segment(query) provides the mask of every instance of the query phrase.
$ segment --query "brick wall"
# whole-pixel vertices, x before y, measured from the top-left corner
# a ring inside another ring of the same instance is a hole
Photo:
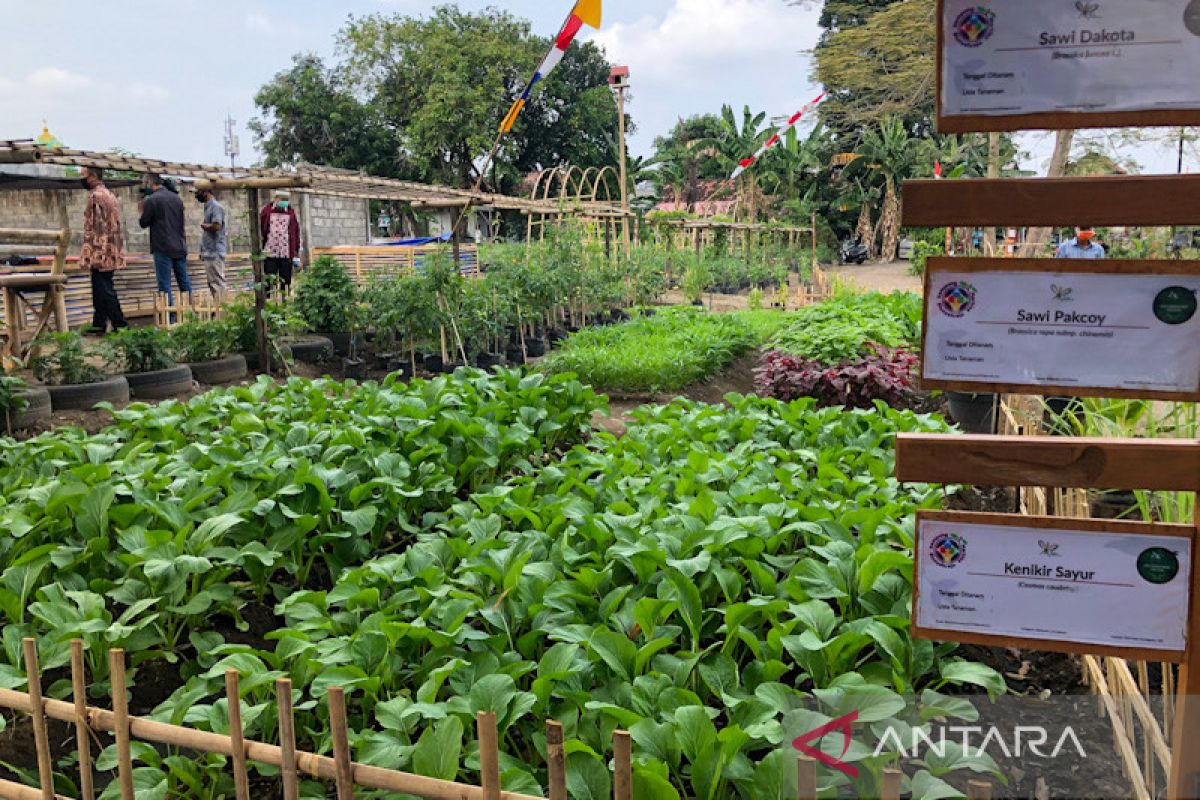
[[[308,247],[323,248],[341,246],[359,246],[368,244],[368,203],[364,200],[302,193],[299,213],[309,215],[308,221],[301,219],[302,228],[311,238]]]

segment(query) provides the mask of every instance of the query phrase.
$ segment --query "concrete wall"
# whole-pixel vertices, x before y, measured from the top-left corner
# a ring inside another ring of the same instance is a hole
[[[294,192],[305,247],[323,247],[367,244],[367,201],[303,194]],[[66,197],[68,222],[72,231],[72,253],[77,254],[82,244],[83,214],[86,192],[82,188],[75,190],[0,191],[0,228],[57,229],[59,225],[59,196]],[[137,206],[141,196],[137,187],[120,187],[113,190],[120,204],[127,251],[131,254],[149,253],[148,232],[139,227]],[[216,198],[226,207],[231,252],[244,252],[249,250],[249,221],[245,191],[219,191]],[[189,254],[198,255],[203,208],[185,187],[183,193]],[[7,252],[20,251],[19,247],[10,247]]]

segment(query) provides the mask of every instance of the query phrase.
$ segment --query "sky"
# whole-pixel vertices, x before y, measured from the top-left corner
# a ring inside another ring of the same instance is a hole
[[[335,34],[349,15],[428,12],[435,3],[416,0],[115,0],[0,0],[6,29],[23,35],[7,37],[0,61],[0,139],[32,138],[41,131],[43,119],[66,146],[96,150],[121,149],[164,160],[226,164],[223,139],[226,114],[237,120],[244,165],[259,158],[246,123],[257,113],[252,100],[258,88],[290,65],[292,54],[310,51],[332,59]],[[772,117],[788,116],[816,96],[808,53],[819,37],[817,2],[799,7],[778,0],[606,0],[604,29],[583,34],[603,45],[611,60],[631,67],[630,112],[638,129],[629,139],[632,154],[648,155],[655,136],[665,134],[678,118],[719,110],[722,104],[747,105]],[[500,7],[531,20],[536,33],[553,36],[570,6],[569,0],[459,0],[462,8]],[[1167,149],[1142,148],[1130,153],[1147,171],[1175,171],[1174,155]],[[1044,135],[1030,135],[1021,142],[1033,155],[1026,168],[1043,169],[1053,143]]]

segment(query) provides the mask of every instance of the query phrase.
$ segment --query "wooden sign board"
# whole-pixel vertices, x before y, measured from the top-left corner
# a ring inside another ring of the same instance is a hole
[[[972,392],[1017,393],[1200,401],[1200,261],[1119,261],[1113,260],[932,258],[926,265],[921,370],[922,387]]]
[[[933,640],[1119,657],[1136,660],[1182,662],[1186,651],[1190,616],[1192,555],[1197,531],[1191,526],[950,512],[922,511],[918,513],[914,552],[913,636]]]
[[[1157,0],[1153,2],[1048,2],[1044,0],[1009,0],[987,4],[974,0],[938,0],[938,130],[948,133],[1133,126],[1190,126],[1200,124],[1200,98],[1195,89],[1196,76],[1200,74],[1200,4],[1192,0]]]

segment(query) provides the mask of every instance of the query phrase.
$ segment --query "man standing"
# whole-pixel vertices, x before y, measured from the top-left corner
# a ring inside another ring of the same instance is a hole
[[[290,205],[290,192],[280,190],[275,192],[273,201],[260,211],[260,229],[265,253],[264,274],[270,276],[277,276],[285,294],[289,293],[292,280],[293,262],[298,256],[300,248],[300,227],[297,215]]]
[[[1057,250],[1056,257],[1060,258],[1081,259],[1106,259],[1105,247],[1093,241],[1095,237],[1094,229],[1090,226],[1081,226],[1076,228],[1076,238],[1064,241]]]
[[[104,334],[110,322],[114,330],[128,327],[114,285],[114,272],[126,265],[119,207],[115,195],[103,184],[103,171],[95,168],[82,167],[81,183],[89,192],[84,211],[84,237],[79,266],[90,271],[93,309],[92,332]]]
[[[187,247],[186,243],[183,204],[178,194],[166,186],[158,174],[148,174],[143,180],[143,192],[147,197],[139,204],[140,216],[139,223],[141,228],[150,230],[150,247],[154,262],[158,292],[167,294],[169,303],[174,305],[174,296],[171,284],[172,272],[182,292],[191,293],[191,286],[187,268]]]
[[[201,239],[201,257],[205,264],[207,285],[217,307],[223,305],[228,286],[225,275],[227,248],[226,215],[224,207],[216,200],[213,191],[206,189],[196,191],[196,198],[203,205],[204,211]]]

